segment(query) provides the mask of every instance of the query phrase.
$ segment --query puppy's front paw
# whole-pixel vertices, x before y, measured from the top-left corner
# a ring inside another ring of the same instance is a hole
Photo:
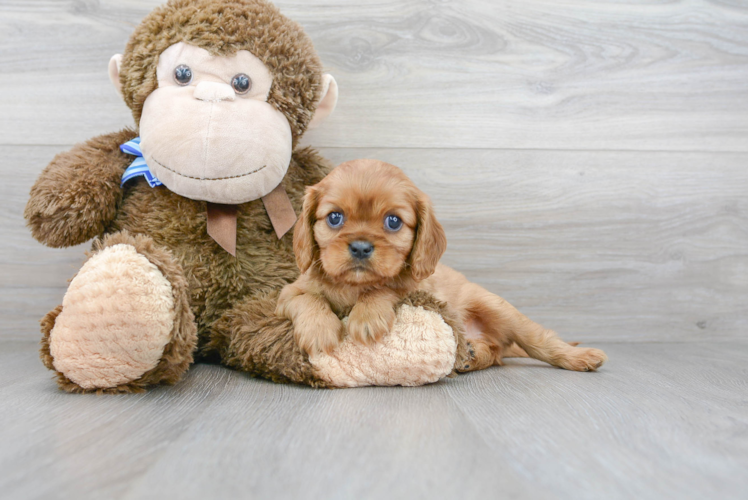
[[[349,315],[347,329],[349,334],[353,340],[363,344],[369,344],[377,342],[387,333],[391,330],[396,318],[395,311],[390,307],[367,307],[360,304],[356,304]]]
[[[304,351],[311,355],[317,354],[323,352],[330,354],[338,345],[344,336],[345,332],[345,327],[335,314],[331,312],[327,314],[308,314],[298,319],[294,324],[294,336],[297,343]]]
[[[580,371],[594,371],[601,367],[608,358],[602,350],[593,348],[581,348],[577,347],[570,350],[568,355],[559,360],[558,366],[569,370]]]

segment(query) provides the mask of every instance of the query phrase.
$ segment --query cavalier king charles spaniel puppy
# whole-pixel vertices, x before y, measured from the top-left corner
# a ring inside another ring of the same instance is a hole
[[[471,352],[471,361],[463,371],[479,369],[501,363],[502,356],[529,356],[566,369],[581,371],[595,370],[608,359],[602,350],[576,347],[561,340],[555,332],[533,322],[500,297],[469,281],[461,273],[438,263],[446,248],[446,238],[443,228],[436,218],[429,198],[397,167],[377,160],[354,160],[340,165],[318,184],[307,188],[300,217],[294,232],[294,251],[301,274],[297,281],[286,286],[279,297],[276,314],[293,321],[295,340],[306,353],[332,352],[345,335],[361,343],[374,343],[391,329],[396,318],[395,305],[408,293],[422,289],[448,305],[463,327]],[[347,326],[338,317],[346,312],[348,316]]]

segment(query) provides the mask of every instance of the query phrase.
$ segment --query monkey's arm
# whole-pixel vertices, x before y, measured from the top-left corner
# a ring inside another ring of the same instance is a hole
[[[50,247],[63,247],[77,245],[103,233],[108,223],[113,220],[122,197],[120,183],[123,172],[134,158],[121,152],[118,147],[138,135],[130,128],[118,132],[99,136],[77,145],[67,152],[58,154],[42,172],[31,189],[30,197],[23,214],[34,238]]]

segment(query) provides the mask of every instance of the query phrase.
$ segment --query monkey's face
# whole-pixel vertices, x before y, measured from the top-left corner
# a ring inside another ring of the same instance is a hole
[[[188,198],[218,203],[237,204],[257,199],[269,193],[282,181],[290,162],[292,151],[292,134],[287,118],[267,101],[272,82],[271,73],[257,57],[244,49],[231,56],[214,56],[204,49],[181,42],[171,46],[161,53],[157,68],[158,88],[149,95],[144,103],[140,125],[141,148],[148,167],[170,190]]]

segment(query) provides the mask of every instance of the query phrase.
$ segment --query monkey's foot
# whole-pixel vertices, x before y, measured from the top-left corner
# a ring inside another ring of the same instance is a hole
[[[43,321],[42,358],[48,367],[58,372],[58,381],[63,389],[73,392],[135,392],[151,384],[176,382],[191,362],[196,340],[196,328],[187,304],[186,283],[169,253],[156,247],[149,238],[118,234],[107,238],[83,266],[71,283],[60,307],[51,312]]]
[[[321,353],[308,356],[317,376],[333,387],[388,386],[413,386],[434,383],[452,373],[459,350],[459,341],[452,327],[440,313],[440,307],[435,300],[422,294],[415,294],[398,307],[394,327],[375,343],[366,345],[346,337],[331,354]]]

